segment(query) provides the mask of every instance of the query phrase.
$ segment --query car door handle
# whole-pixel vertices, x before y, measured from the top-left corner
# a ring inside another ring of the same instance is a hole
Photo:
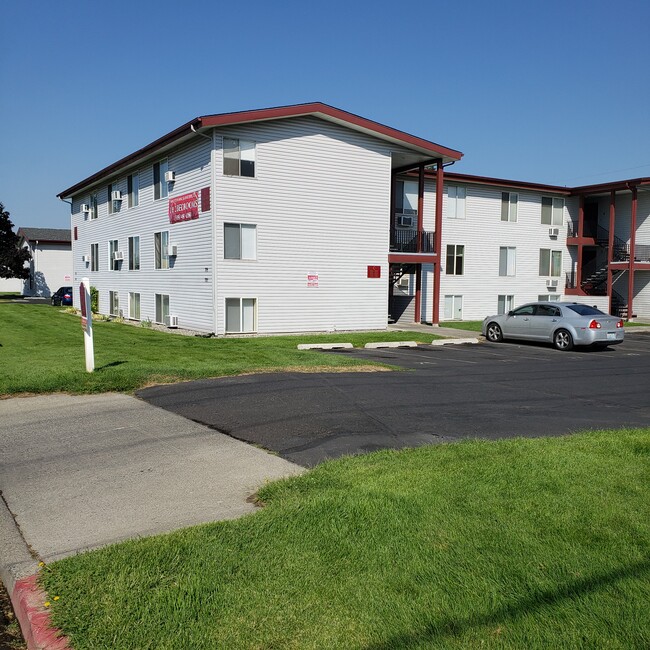
[[[552,322],[558,322],[558,319],[554,318],[553,320],[552,318]]]
[[[525,321],[529,321],[529,318],[528,317],[524,317],[523,320]]]

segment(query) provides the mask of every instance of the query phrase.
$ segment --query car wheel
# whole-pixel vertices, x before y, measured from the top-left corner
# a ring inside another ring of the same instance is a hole
[[[555,332],[553,340],[554,346],[557,350],[564,351],[568,351],[574,348],[574,344],[572,336],[566,329],[561,329]]]
[[[503,341],[503,334],[501,329],[499,325],[494,322],[490,322],[486,329],[486,338],[491,342],[495,342],[495,343]]]

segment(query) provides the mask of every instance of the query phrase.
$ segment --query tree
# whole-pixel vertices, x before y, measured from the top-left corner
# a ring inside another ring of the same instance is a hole
[[[10,213],[4,209],[4,205],[0,202],[0,278],[12,278],[27,279],[29,276],[29,268],[24,265],[29,261],[31,256],[28,249],[19,247],[19,242],[20,238],[13,231],[13,225],[10,219]]]

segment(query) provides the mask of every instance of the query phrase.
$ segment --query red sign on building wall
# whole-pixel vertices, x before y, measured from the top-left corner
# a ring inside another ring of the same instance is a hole
[[[370,278],[380,278],[381,276],[381,266],[368,265],[367,270],[367,277]]]
[[[199,192],[192,192],[174,198],[170,198],[168,211],[170,223],[176,223],[200,218],[199,217],[199,206],[198,202]]]

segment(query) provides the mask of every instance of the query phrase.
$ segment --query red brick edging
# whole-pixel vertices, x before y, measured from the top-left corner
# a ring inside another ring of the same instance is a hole
[[[51,624],[51,611],[43,605],[47,600],[47,595],[38,585],[38,573],[28,577],[17,580],[11,595],[11,599],[16,616],[20,624],[25,641],[29,650],[71,650],[68,639],[56,628]]]

